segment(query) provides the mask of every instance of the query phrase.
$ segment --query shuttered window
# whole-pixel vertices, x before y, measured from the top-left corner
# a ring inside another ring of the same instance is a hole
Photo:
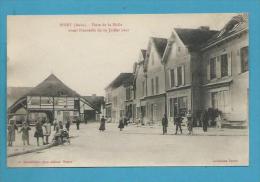
[[[248,71],[248,46],[241,48],[240,52],[241,64],[241,71],[242,73]]]
[[[216,57],[212,58],[211,57],[209,65],[210,67],[209,66],[210,71],[209,69],[210,73],[210,79],[212,79],[216,78]]]
[[[229,76],[228,75],[228,55],[226,54],[224,54],[220,56],[221,60],[220,58],[221,72],[221,77]]]

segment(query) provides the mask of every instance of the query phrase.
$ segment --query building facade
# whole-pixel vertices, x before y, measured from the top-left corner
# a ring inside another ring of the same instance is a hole
[[[212,31],[207,27],[201,27],[197,29],[174,29],[169,39],[163,58],[163,62],[165,66],[165,71],[167,103],[168,118],[172,121],[178,115],[184,116],[189,110],[193,113],[197,113],[200,109],[201,105],[201,89],[200,85],[201,75],[200,57],[199,50],[200,45],[207,41],[211,37],[216,33],[216,31]]]
[[[134,92],[133,111],[133,121],[136,123],[143,123],[143,119],[146,115],[146,104],[145,99],[147,91],[146,90],[147,81],[146,77],[146,73],[144,70],[144,62],[146,55],[146,50],[141,50],[139,54],[139,58],[138,62],[134,64],[134,80],[133,84],[134,88]]]
[[[45,118],[52,122],[56,119],[57,121],[61,121],[65,123],[67,120],[74,121],[79,117],[83,122],[84,118],[84,113],[87,111],[91,111],[96,112],[92,105],[73,90],[66,86],[62,81],[58,79],[55,75],[51,74],[51,75],[38,85],[21,97],[13,104],[8,108],[8,112],[9,118],[19,115],[19,111],[24,110],[24,114],[26,118],[26,120],[33,123],[40,118]]]
[[[150,37],[146,50],[141,50],[139,54],[139,60],[134,64],[133,79],[133,83],[125,87],[122,83],[116,86],[112,86],[118,78],[112,82],[110,86],[106,88],[107,99],[106,106],[108,115],[117,119],[127,111],[136,123],[149,124],[154,124],[160,122],[165,113],[172,122],[175,116],[180,115],[184,116],[188,111],[192,112],[194,119],[198,121],[203,110],[216,110],[221,111],[223,118],[223,122],[237,123],[242,126],[248,119],[249,74],[248,69],[248,14],[239,14],[231,19],[220,31],[212,30],[205,26],[194,29],[174,28],[169,39]],[[133,90],[133,97],[125,100],[127,97],[126,88],[128,88],[128,95]],[[125,101],[124,107],[120,100]]]
[[[124,116],[129,117],[130,114],[132,118],[131,111],[132,113],[132,84],[129,84],[129,83],[133,77],[133,73],[122,73],[117,77],[107,86],[105,90],[106,92],[105,104],[106,116],[111,122],[119,122],[120,118]]]
[[[217,35],[216,35],[202,48],[203,71],[204,75],[202,84],[203,88],[203,109],[212,108],[217,109],[221,111],[225,119],[230,122],[242,122],[239,124],[243,124],[247,125],[248,117],[248,105],[249,87],[248,54],[248,19],[247,15],[239,15],[232,18]]]
[[[146,93],[144,99],[145,99],[146,107],[146,114],[144,117],[144,122],[149,124],[158,123],[160,122],[162,118],[166,111],[166,105],[165,82],[165,73],[164,66],[162,62],[162,57],[165,50],[165,48],[167,44],[167,40],[168,39],[151,37],[149,41],[146,53],[146,55],[144,63],[144,67],[146,82],[146,90],[145,88]]]

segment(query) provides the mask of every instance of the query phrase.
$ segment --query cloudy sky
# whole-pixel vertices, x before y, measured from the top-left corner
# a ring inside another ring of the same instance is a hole
[[[150,36],[169,38],[171,31],[175,28],[197,28],[200,26],[209,26],[211,29],[218,30],[224,26],[227,21],[236,14],[168,14],[164,15],[105,15],[41,16],[9,16],[7,30],[7,54],[8,58],[7,65],[7,86],[35,86],[43,80],[50,74],[53,73],[67,85],[82,95],[89,95],[91,94],[104,95],[104,88],[121,72],[132,72],[133,64],[137,60],[140,49],[146,49],[148,41]],[[119,32],[109,32],[110,28],[119,30]]]

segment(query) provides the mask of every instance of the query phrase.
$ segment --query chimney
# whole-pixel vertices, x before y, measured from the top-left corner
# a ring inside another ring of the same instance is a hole
[[[199,29],[202,30],[208,30],[206,31],[210,30],[210,27],[208,26],[200,26]]]

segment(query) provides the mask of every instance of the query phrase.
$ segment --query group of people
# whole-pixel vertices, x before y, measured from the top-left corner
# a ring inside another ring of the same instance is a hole
[[[7,138],[8,142],[8,146],[12,146],[15,141],[16,131],[17,131],[22,134],[21,139],[22,137],[23,145],[30,145],[30,132],[31,128],[28,123],[28,121],[24,121],[20,129],[18,129],[17,125],[14,119],[10,119],[7,129],[8,134]],[[45,118],[41,118],[36,121],[35,126],[35,131],[33,136],[36,138],[38,147],[40,145],[40,141],[41,139],[43,145],[46,145],[50,143],[49,138],[51,134],[52,130],[51,128],[52,126],[51,122],[47,119]],[[67,133],[68,136],[68,134],[70,129],[71,123],[70,119],[66,121],[65,126],[62,121],[57,122],[56,118],[53,123],[54,137],[54,139],[58,137],[58,136],[62,136],[63,133]],[[79,118],[76,122],[76,125],[78,131],[79,129],[80,122]]]
[[[188,111],[185,116],[186,117],[183,117],[179,114],[176,115],[174,119],[174,125],[176,126],[175,131],[175,135],[179,134],[178,133],[179,130],[182,135],[182,126],[181,126],[184,119],[186,119],[188,131],[188,135],[192,135],[193,131],[193,123],[191,111]],[[162,119],[163,135],[166,134],[167,134],[168,120],[167,116],[165,113]]]
[[[179,130],[182,135],[182,123],[184,123],[185,121],[183,120],[186,120],[187,130],[188,128],[188,135],[192,135],[193,133],[193,131],[194,119],[190,110],[184,115],[178,114],[174,117],[174,125],[176,126],[175,131],[175,135],[177,135]],[[222,117],[220,111],[216,111],[213,118],[213,114],[210,114],[210,112],[211,111],[205,110],[201,113],[199,120],[199,121],[201,124],[204,132],[208,132],[207,131],[209,125],[209,121],[213,121],[217,124],[216,125],[217,128],[221,128]],[[167,134],[168,121],[167,116],[165,113],[162,119],[163,134]]]
[[[119,123],[118,127],[120,131],[122,131],[124,127],[128,125],[128,120],[130,120],[126,117],[120,117],[119,122]],[[99,130],[101,132],[105,131],[106,128],[105,127],[106,120],[104,116],[102,116],[100,121],[100,125]]]

